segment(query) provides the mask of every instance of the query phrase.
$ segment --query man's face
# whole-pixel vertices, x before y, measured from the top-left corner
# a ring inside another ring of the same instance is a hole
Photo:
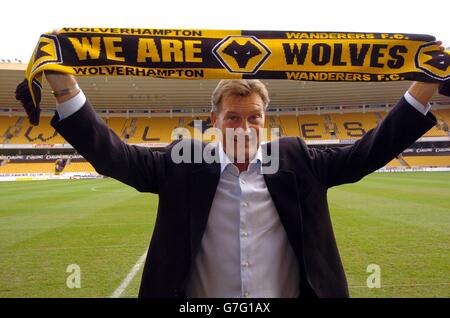
[[[264,105],[262,98],[255,92],[247,96],[228,95],[222,96],[221,104],[217,113],[211,112],[211,121],[214,127],[222,131],[224,151],[231,157],[231,153],[235,162],[241,162],[242,157],[238,157],[238,153],[245,154],[245,162],[249,162],[249,157],[251,160],[256,153],[259,146],[259,129],[264,127],[265,118]],[[239,138],[235,135],[239,133],[245,134],[245,138]],[[230,132],[234,133],[234,136],[230,136]],[[227,139],[227,130],[229,130],[228,135]]]

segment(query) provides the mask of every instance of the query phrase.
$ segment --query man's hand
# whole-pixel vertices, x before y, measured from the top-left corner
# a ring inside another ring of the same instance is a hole
[[[415,82],[409,87],[408,91],[416,100],[426,107],[430,100],[441,84],[442,83],[433,83],[419,82]],[[436,45],[439,45],[439,50],[444,51],[445,49],[442,45],[442,41],[438,41]]]

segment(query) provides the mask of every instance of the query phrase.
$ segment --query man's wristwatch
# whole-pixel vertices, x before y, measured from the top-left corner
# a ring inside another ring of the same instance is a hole
[[[52,91],[52,94],[56,97],[61,97],[72,93],[77,90],[79,90],[79,88],[78,84],[75,84],[75,85],[69,88],[67,88],[60,90],[56,91]]]

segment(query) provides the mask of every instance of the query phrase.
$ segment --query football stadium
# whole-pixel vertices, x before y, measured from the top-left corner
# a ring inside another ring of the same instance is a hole
[[[101,175],[52,128],[50,121],[55,112],[55,99],[44,81],[41,120],[38,126],[30,125],[25,112],[13,93],[17,84],[22,81],[27,64],[16,61],[2,60],[0,64],[0,208],[0,297],[137,297],[143,264],[155,222],[158,197],[152,194],[141,193],[119,182]],[[431,103],[438,124],[386,166],[355,184],[347,184],[330,189],[328,196],[335,234],[348,280],[351,297],[450,297],[450,98],[436,94]],[[114,132],[126,143],[159,149],[186,135],[200,138],[211,125],[209,118],[211,94],[217,84],[217,80],[184,80],[132,77],[86,76],[78,78],[79,84],[97,112]],[[271,102],[267,111],[266,128],[278,128],[279,136],[300,136],[309,146],[322,149],[352,144],[380,123],[408,88],[411,82],[327,83],[298,81],[264,80],[270,94]],[[371,284],[375,271],[378,275],[378,284]]]

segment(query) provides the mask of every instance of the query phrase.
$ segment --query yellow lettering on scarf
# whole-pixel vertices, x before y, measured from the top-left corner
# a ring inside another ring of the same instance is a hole
[[[162,62],[196,62],[198,63],[203,61],[202,57],[197,55],[201,53],[201,48],[197,46],[203,43],[199,40],[187,40],[183,41],[179,40],[175,40],[161,39],[161,46]],[[138,63],[146,62],[147,59],[151,59],[152,62],[161,62],[161,58],[160,53],[154,39],[140,38],[138,43],[137,58]]]
[[[137,62],[146,62],[146,58],[150,58],[152,62],[160,62],[160,57],[154,39],[140,38],[138,43]]]
[[[122,38],[120,37],[104,37],[103,39],[104,41],[106,54],[106,58],[109,60],[121,61],[125,61],[124,57],[121,57],[117,56],[117,53],[121,53],[122,51],[122,47],[114,45],[117,43],[122,42]]]
[[[67,37],[73,46],[79,60],[87,60],[89,54],[89,59],[98,59],[100,54],[100,37],[92,37],[90,38],[86,37],[82,37],[80,42],[79,38]]]
[[[183,62],[183,45],[182,41],[178,40],[170,40],[162,39],[161,42],[162,58],[163,62]]]
[[[196,57],[195,54],[197,53],[201,54],[201,48],[197,47],[194,46],[197,44],[201,44],[202,42],[198,40],[186,40],[185,43],[185,61],[188,62],[201,62],[203,61],[201,57]]]

